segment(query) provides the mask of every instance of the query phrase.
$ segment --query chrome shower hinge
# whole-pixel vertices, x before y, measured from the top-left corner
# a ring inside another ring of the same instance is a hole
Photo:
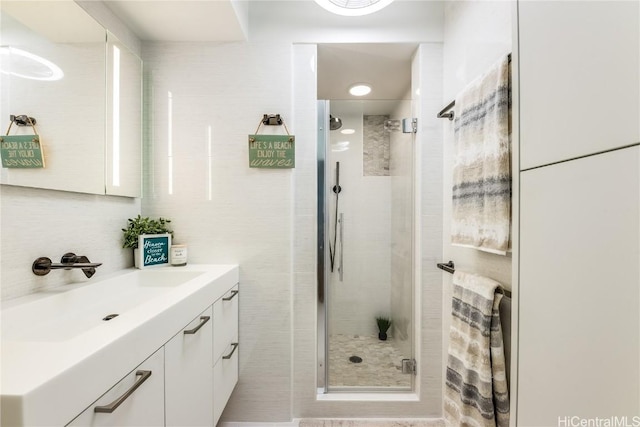
[[[417,125],[418,119],[416,118],[403,118],[402,121],[402,129],[403,133],[417,133]]]

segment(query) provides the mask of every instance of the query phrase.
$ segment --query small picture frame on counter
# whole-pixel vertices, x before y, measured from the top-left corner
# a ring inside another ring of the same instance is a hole
[[[156,266],[169,265],[170,260],[171,234],[143,234],[139,236],[139,241],[137,250],[135,255],[137,258],[136,266],[141,269],[144,268]]]

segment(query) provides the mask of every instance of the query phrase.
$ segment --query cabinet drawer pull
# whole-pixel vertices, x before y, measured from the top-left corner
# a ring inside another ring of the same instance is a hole
[[[239,292],[238,290],[233,290],[232,289],[231,294],[229,297],[225,297],[221,299],[224,301],[229,301],[233,299]]]
[[[197,326],[193,328],[188,330],[184,330],[184,334],[194,334],[205,324],[210,320],[210,316],[201,316],[200,318],[201,322]]]
[[[230,359],[234,353],[238,346],[238,343],[231,343],[232,347],[233,347],[230,353],[229,354],[222,357],[224,359]]]
[[[98,406],[94,407],[94,412],[99,413],[111,413],[115,411],[135,390],[151,376],[152,371],[142,370],[138,370],[135,374],[138,378],[134,384],[123,394],[109,405],[102,406]]]

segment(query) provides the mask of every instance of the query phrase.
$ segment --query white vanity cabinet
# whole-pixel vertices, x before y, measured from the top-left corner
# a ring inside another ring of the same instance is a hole
[[[133,427],[146,426],[164,426],[164,354],[163,349],[159,349],[151,356],[110,389],[93,404],[67,425],[68,427],[105,426]]]
[[[165,398],[166,426],[213,426],[213,421],[212,403],[214,398],[213,373],[211,362],[213,355],[213,308],[209,307],[170,340],[165,346]]]
[[[0,381],[0,425],[9,427],[44,426],[147,426],[215,426],[238,380],[238,340],[239,270],[237,265],[190,265],[183,267],[161,267],[143,270],[133,269],[87,285],[69,286],[63,292],[33,297],[3,307],[2,314]]]
[[[214,417],[214,426],[218,422],[225,406],[237,382],[238,376],[238,311],[239,291],[237,285],[213,304],[214,324],[214,355],[213,359],[214,399],[213,411]]]
[[[69,427],[84,426],[165,426],[169,427],[204,426],[215,426],[223,411],[238,380],[238,315],[239,287],[236,283],[232,288],[226,290],[216,301],[170,338],[162,347],[108,391],[68,425]],[[113,405],[121,401],[110,413],[96,411],[96,407]]]

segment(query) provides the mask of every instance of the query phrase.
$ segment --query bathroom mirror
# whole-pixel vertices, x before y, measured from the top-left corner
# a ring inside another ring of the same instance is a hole
[[[140,60],[112,36],[107,44],[105,29],[73,1],[4,1],[0,2],[0,118],[0,133],[5,134],[9,126],[11,115],[26,115],[36,119],[35,131],[29,126],[12,126],[10,134],[39,134],[44,153],[45,167],[32,169],[0,168],[0,184],[4,184],[96,194],[112,194],[139,197],[141,184],[140,151],[141,69]],[[115,45],[120,50],[119,95],[118,109],[113,106],[113,71],[112,56],[108,53]],[[118,129],[121,143],[127,141],[127,150],[114,153],[111,146],[113,129]],[[116,120],[126,114],[139,115],[134,119]],[[121,111],[121,116],[114,120],[113,111]],[[113,166],[114,157],[121,160],[117,168]],[[112,175],[114,170],[119,171],[118,182]],[[138,135],[137,141],[130,141],[134,134]],[[133,123],[137,129],[125,129]],[[130,102],[135,104],[131,107],[123,104]],[[131,165],[135,165],[134,170],[129,171]],[[139,151],[133,154],[133,147]]]

